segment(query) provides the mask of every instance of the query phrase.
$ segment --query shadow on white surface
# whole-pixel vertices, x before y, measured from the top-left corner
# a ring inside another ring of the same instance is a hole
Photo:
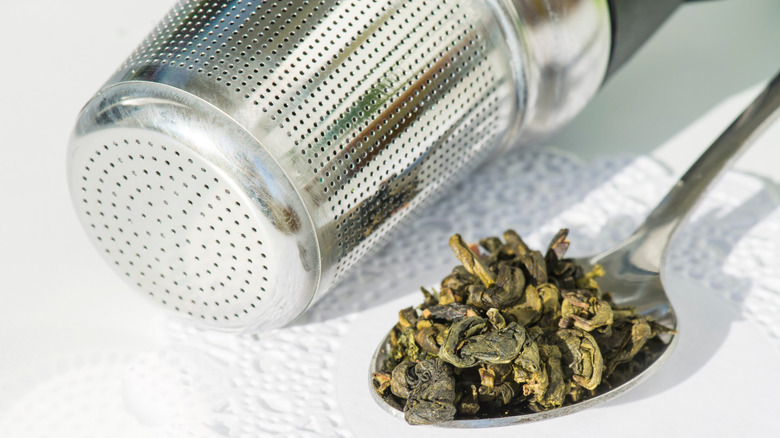
[[[678,316],[679,343],[666,364],[645,382],[620,397],[608,402],[606,406],[629,403],[660,394],[686,381],[700,369],[716,354],[728,336],[733,323],[745,320],[743,305],[750,297],[752,282],[749,278],[734,276],[729,270],[735,268],[732,255],[740,240],[771,215],[778,212],[777,197],[773,190],[764,188],[727,213],[720,211],[710,211],[688,224],[671,245],[667,259],[670,263],[664,271],[664,284]],[[761,345],[766,339],[755,339],[756,345]]]

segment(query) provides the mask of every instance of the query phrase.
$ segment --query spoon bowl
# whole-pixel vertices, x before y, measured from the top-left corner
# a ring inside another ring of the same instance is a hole
[[[689,215],[715,180],[780,113],[780,74],[778,74],[765,89],[698,159],[682,177],[636,231],[631,236],[611,250],[598,255],[576,259],[586,272],[599,263],[606,274],[598,279],[600,289],[611,293],[615,305],[635,307],[638,312],[652,317],[655,321],[673,330],[660,336],[663,343],[655,360],[623,383],[584,400],[546,411],[496,417],[457,419],[435,424],[442,427],[465,428],[494,427],[541,420],[571,414],[612,399],[639,384],[659,368],[669,357],[677,342],[677,321],[674,310],[663,286],[661,269],[668,244],[679,227]],[[373,373],[382,369],[391,348],[389,333],[380,343],[370,363],[369,382]],[[403,407],[392,397],[383,397],[372,388],[370,392],[379,405],[395,416],[403,418]]]

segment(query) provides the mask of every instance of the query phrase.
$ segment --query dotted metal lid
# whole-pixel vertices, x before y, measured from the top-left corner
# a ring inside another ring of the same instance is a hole
[[[111,266],[139,291],[171,310],[222,329],[271,327],[283,324],[302,312],[314,296],[318,272],[316,242],[303,206],[279,169],[248,134],[243,133],[226,117],[216,124],[219,113],[194,99],[161,86],[137,84],[107,93],[86,108],[71,145],[70,182],[75,205],[91,239]],[[165,95],[163,99],[128,98],[128,94]],[[208,125],[199,123],[199,115],[208,118]]]

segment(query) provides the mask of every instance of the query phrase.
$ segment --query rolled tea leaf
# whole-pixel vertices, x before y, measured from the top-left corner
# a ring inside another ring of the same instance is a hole
[[[489,364],[478,367],[481,385],[477,390],[480,402],[489,403],[495,408],[499,408],[509,403],[518,392],[520,387],[513,379],[513,369],[511,364]]]
[[[572,380],[585,389],[590,390],[594,390],[601,382],[602,373],[604,369],[603,359],[599,348],[594,338],[587,332],[577,329],[561,329],[556,332],[563,357],[573,375]]]
[[[488,289],[498,289],[491,296],[491,301],[494,305],[490,307],[502,308],[513,305],[522,298],[526,282],[524,274],[520,268],[514,267],[506,263],[498,263],[498,273],[495,286]]]
[[[523,288],[525,284],[525,278],[521,269],[505,264],[499,264],[496,282],[491,286],[485,287],[480,284],[473,285],[469,287],[469,296],[467,303],[472,306],[486,310],[492,308],[504,308],[512,305],[520,301],[523,296]]]
[[[492,329],[502,329],[507,326],[507,322],[501,312],[496,308],[491,308],[485,313],[490,323]]]
[[[564,404],[566,394],[569,392],[569,387],[564,378],[564,374],[562,370],[562,355],[559,348],[555,345],[541,345],[540,350],[546,373],[548,377],[548,383],[545,393],[534,400],[537,404],[547,409],[559,407]]]
[[[504,328],[491,331],[465,339],[462,347],[458,353],[459,357],[464,358],[474,358],[478,363],[495,364],[506,364],[511,362],[517,358],[524,346],[527,338],[527,334],[524,328],[515,323],[510,323]]]
[[[421,348],[415,341],[415,327],[408,327],[403,329],[398,337],[396,348],[400,352],[396,354],[396,358],[400,354],[400,358],[405,358],[414,361],[418,360],[421,353]]]
[[[545,257],[548,269],[555,265],[564,258],[565,253],[569,247],[570,243],[567,239],[568,229],[565,228],[558,231],[549,244]]]
[[[454,375],[450,366],[439,358],[425,360],[414,365],[412,374],[415,379],[408,379],[411,383],[412,388],[404,409],[404,417],[407,422],[414,425],[423,424],[431,424],[454,419],[456,413],[455,400],[456,400]]]
[[[467,368],[478,364],[478,360],[471,356],[462,356],[460,353],[460,346],[469,338],[482,333],[488,326],[488,319],[477,316],[462,319],[451,326],[439,351],[439,357],[451,364],[460,368]]]
[[[378,371],[373,373],[372,374],[372,383],[375,389],[379,394],[384,395],[391,385],[391,375],[385,371]]]
[[[561,295],[559,289],[554,285],[550,283],[544,283],[536,286],[536,291],[542,304],[542,308],[541,310],[542,314],[550,317],[550,319],[559,318],[561,315]]]
[[[570,259],[562,259],[553,265],[548,267],[548,274],[549,282],[557,286],[561,290],[569,290],[577,288],[577,281],[584,276],[582,267],[576,264],[574,260]]]
[[[567,328],[573,326],[589,332],[601,327],[612,325],[614,317],[612,308],[610,304],[593,296],[586,295],[580,291],[571,291],[563,294],[563,300],[561,310],[561,318],[558,325],[562,328]]]
[[[548,282],[548,277],[547,266],[544,258],[540,251],[530,251],[520,257],[519,259],[529,276],[529,283],[536,285],[546,283]]]
[[[478,316],[474,308],[468,305],[455,303],[450,303],[452,304],[431,306],[424,309],[422,313],[423,318],[448,322],[456,322],[466,317],[473,316]]]
[[[494,254],[501,250],[504,245],[498,237],[490,237],[488,238],[480,239],[479,244],[484,248],[491,254]]]
[[[409,360],[405,360],[397,365],[393,370],[391,375],[390,386],[391,392],[395,395],[402,398],[407,398],[411,395],[412,385],[410,375],[413,375],[415,363]]]
[[[416,331],[415,336],[415,341],[425,352],[436,355],[441,347],[436,340],[437,332],[435,328],[431,326],[432,327],[426,327],[420,328]]]
[[[615,369],[619,365],[630,362],[639,352],[648,340],[655,336],[651,326],[647,318],[642,315],[637,315],[631,318],[627,318],[612,326],[611,339],[599,340],[600,344],[611,347],[605,355],[606,373],[611,374]]]
[[[477,276],[487,288],[491,286],[495,283],[495,275],[486,268],[480,261],[478,256],[474,254],[459,234],[455,234],[450,239],[449,244],[455,255],[466,269],[470,273]]]
[[[404,329],[408,327],[412,326],[416,324],[418,318],[415,310],[412,306],[399,311],[399,324],[400,328]]]
[[[503,235],[505,241],[507,245],[512,251],[516,256],[522,256],[531,251],[530,249],[518,234],[513,230],[506,230]]]

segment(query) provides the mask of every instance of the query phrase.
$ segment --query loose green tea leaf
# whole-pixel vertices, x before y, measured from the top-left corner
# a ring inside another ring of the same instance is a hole
[[[561,311],[561,318],[558,325],[562,328],[567,328],[573,326],[585,331],[589,332],[595,329],[613,324],[614,316],[612,306],[607,302],[594,297],[580,291],[572,291],[564,293]]]
[[[406,372],[406,383],[411,390],[404,408],[404,413],[406,421],[411,424],[429,424],[453,419],[456,413],[455,402],[456,397],[455,388],[455,381],[451,366],[438,358],[424,360],[416,364]]]
[[[479,277],[484,284],[485,287],[491,287],[495,282],[495,275],[484,266],[477,255],[468,247],[459,234],[455,234],[450,239],[449,244],[456,256],[461,262],[466,270],[470,273]]]
[[[475,358],[479,363],[494,364],[506,364],[516,359],[525,344],[527,335],[525,329],[515,323],[511,323],[507,327],[489,331],[483,334],[475,336],[465,340],[459,350],[459,356]]]
[[[559,340],[558,345],[561,349],[564,360],[572,374],[573,381],[583,388],[589,390],[593,390],[601,383],[601,379],[604,366],[601,352],[593,337],[585,331],[576,329],[562,329],[555,333]]]
[[[564,255],[570,244],[567,238],[568,230],[562,229],[555,235],[544,254],[529,248],[515,231],[509,230],[503,234],[504,242],[496,236],[479,240],[480,247],[466,244],[457,233],[450,240],[450,246],[460,262],[441,282],[439,291],[422,289],[424,303],[400,311],[398,322],[390,334],[390,348],[385,368],[373,374],[373,387],[388,403],[402,409],[409,424],[429,424],[460,418],[482,418],[544,411],[580,401],[622,383],[655,359],[663,344],[658,334],[673,332],[633,309],[617,307],[608,292],[602,292],[597,279],[604,275],[604,269],[596,264],[589,273]]]

